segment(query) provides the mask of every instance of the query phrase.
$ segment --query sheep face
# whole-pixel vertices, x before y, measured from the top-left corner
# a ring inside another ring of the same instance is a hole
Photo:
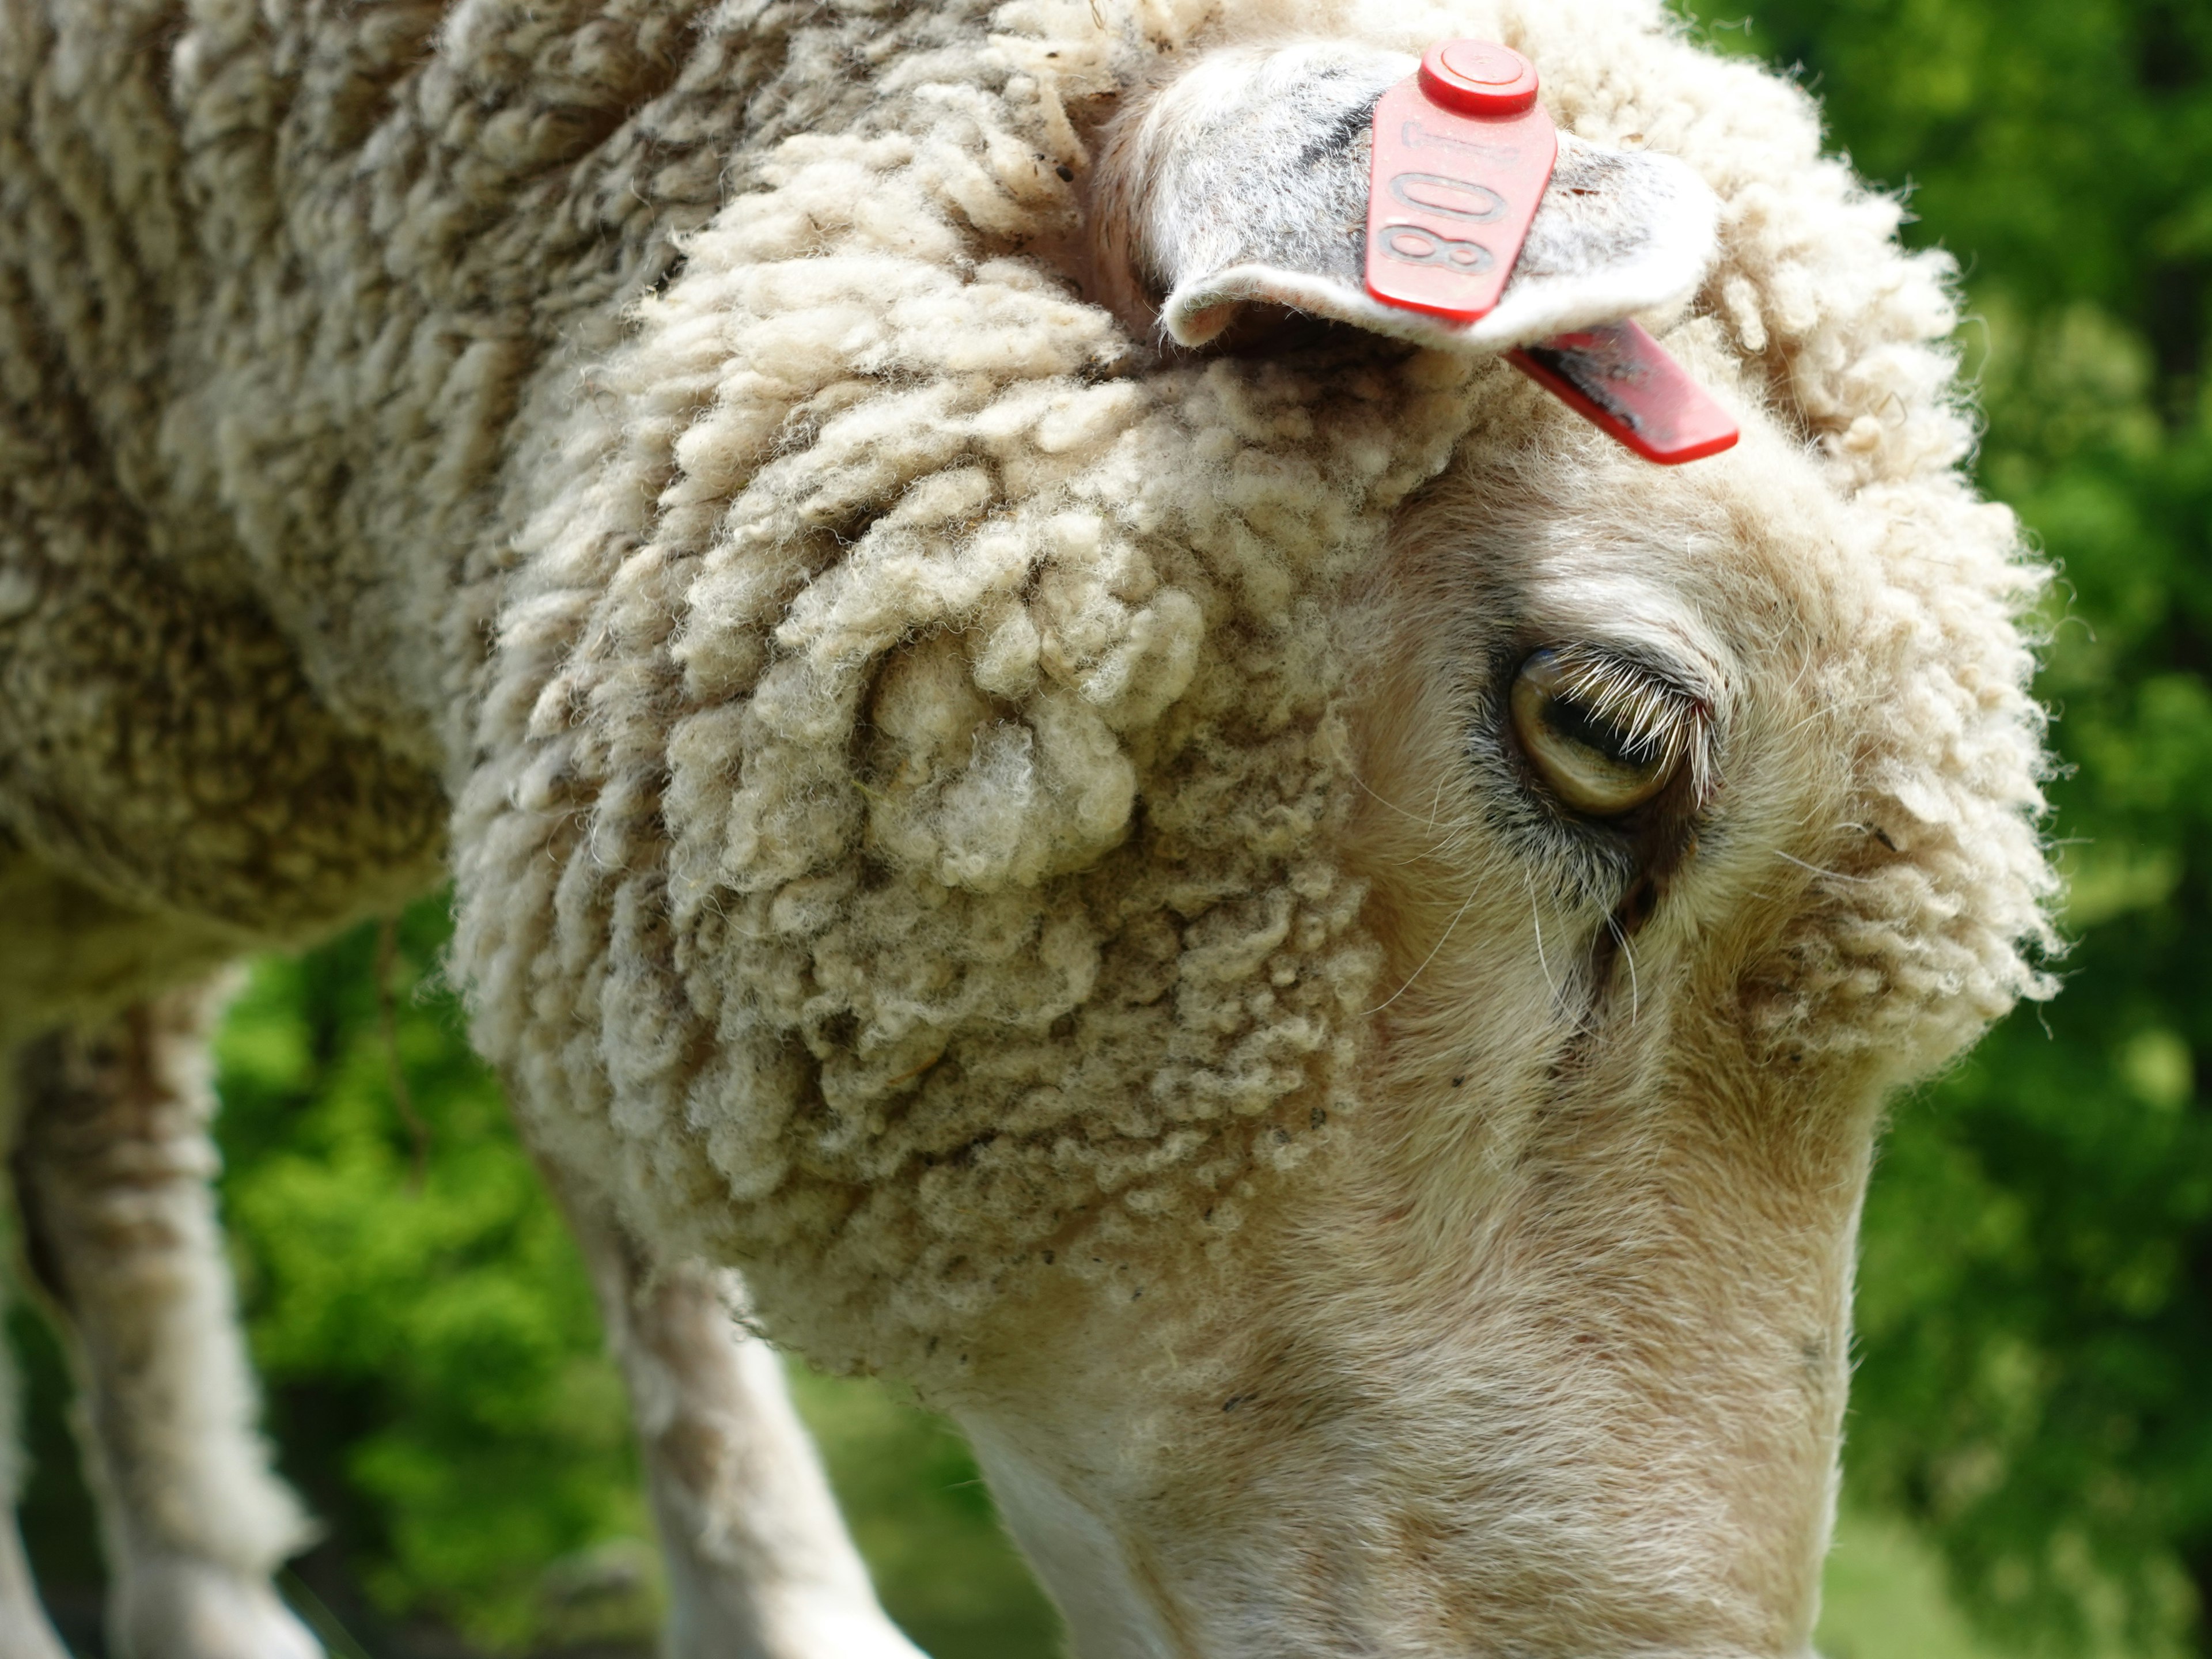
[[[1359,803],[1341,832],[1381,951],[1344,1140],[1257,1202],[1212,1270],[1031,1315],[954,1395],[1032,1552],[1069,1601],[1083,1653],[1673,1652],[1769,1656],[1807,1651],[1844,1396],[1852,1240],[1881,1091],[1914,1059],[1811,997],[1811,962],[1863,939],[1929,866],[1957,854],[1949,835],[1875,800],[1868,782],[1923,674],[1892,577],[1795,445],[1762,422],[1738,455],[1668,474],[1613,451],[1512,387],[1507,404],[1407,511],[1341,626],[1361,672],[1352,704]],[[1614,811],[1650,785],[1580,773],[1531,695],[1579,705],[1600,728],[1656,722],[1657,793]],[[1605,665],[1602,676],[1551,673],[1559,659]],[[1556,449],[1532,465],[1528,432]],[[1894,971],[1863,949],[1859,972]]]
[[[1824,455],[1735,392],[1747,436],[1732,453],[1670,472],[1630,457],[1505,368],[1340,341],[1268,360],[1172,368],[1145,388],[1054,389],[1035,420],[1109,410],[1088,456],[1126,507],[978,509],[988,481],[948,468],[816,572],[750,665],[751,694],[678,724],[664,844],[620,842],[622,814],[561,820],[558,859],[527,842],[514,878],[559,885],[526,913],[595,917],[608,970],[571,982],[552,950],[528,965],[598,1024],[599,1047],[523,1048],[532,1133],[615,1191],[639,1227],[744,1268],[762,1322],[817,1359],[898,1370],[962,1419],[1086,1655],[1669,1650],[1743,1656],[1804,1651],[1832,1499],[1854,1223],[1883,1092],[1942,1059],[2033,979],[2017,952],[2044,889],[2012,525],[1947,479],[1838,484],[1855,451]],[[1335,512],[1391,464],[1389,443],[1433,418],[1455,441],[1363,531]],[[966,628],[906,629],[915,583],[1004,581]],[[1708,384],[1741,387],[1729,344],[1710,323],[1668,337]],[[546,728],[576,771],[620,736],[587,715]],[[1209,497],[1177,459],[1213,451]]]

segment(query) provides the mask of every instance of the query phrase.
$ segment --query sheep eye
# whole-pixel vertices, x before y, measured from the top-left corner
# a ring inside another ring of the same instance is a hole
[[[1616,817],[1654,798],[1676,776],[1694,738],[1693,716],[1679,694],[1615,659],[1589,657],[1569,649],[1544,648],[1522,662],[1511,689],[1510,704],[1513,727],[1528,760],[1558,800],[1571,810],[1594,817]]]

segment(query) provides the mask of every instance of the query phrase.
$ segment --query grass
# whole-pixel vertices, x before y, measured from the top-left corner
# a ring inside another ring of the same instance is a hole
[[[1901,1522],[1848,1510],[1839,1519],[1836,1539],[1824,1574],[1822,1614],[1815,1642],[1823,1659],[2007,1659],[2000,1650],[1982,1642],[1950,1601],[1943,1583],[1942,1569],[1932,1551]]]

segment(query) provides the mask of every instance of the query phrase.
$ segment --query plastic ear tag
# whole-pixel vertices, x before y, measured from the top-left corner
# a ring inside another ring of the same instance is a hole
[[[1385,92],[1374,112],[1364,283],[1373,298],[1468,325],[1492,311],[1503,295],[1550,180],[1559,149],[1555,126],[1538,101],[1538,75],[1526,58],[1502,45],[1463,40],[1437,43],[1425,54],[1417,74]],[[1658,464],[1680,464],[1720,453],[1738,441],[1738,429],[1724,410],[1638,324],[1623,321],[1561,336],[1508,354],[1517,367],[1634,452]]]
[[[1738,442],[1738,428],[1724,410],[1638,325],[1626,321],[1566,334],[1508,354],[1516,367],[1639,455],[1660,464],[1681,464],[1725,451]]]
[[[1559,148],[1554,124],[1538,101],[1534,65],[1507,47],[1474,40],[1449,40],[1431,47],[1416,75],[1387,90],[1374,111],[1364,283],[1376,300],[1466,323],[1479,319],[1497,306],[1549,181]]]

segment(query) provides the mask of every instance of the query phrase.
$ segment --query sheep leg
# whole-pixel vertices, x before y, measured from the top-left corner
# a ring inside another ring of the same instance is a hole
[[[0,1652],[17,1659],[67,1659],[66,1652],[47,1619],[37,1596],[13,1513],[10,1491],[11,1513],[0,1519]]]
[[[571,1201],[568,1209],[593,1277],[611,1342],[628,1382],[670,1579],[671,1607],[663,1649],[671,1659],[921,1659],[878,1605],[865,1567],[846,1532],[813,1448],[792,1406],[775,1353],[741,1328],[732,1312],[735,1280],[695,1265],[658,1266],[595,1206]]]
[[[254,1422],[257,1405],[210,1184],[218,1160],[207,1129],[212,1109],[203,1045],[211,998],[196,994],[150,999],[95,1029],[53,1034],[25,1050],[19,1072],[22,1119],[13,1164],[30,1259],[64,1326],[81,1388],[82,1454],[99,1504],[111,1571],[110,1646],[126,1659],[320,1659],[321,1648],[275,1594],[268,1575],[307,1532],[293,1496],[276,1480]]]
[[[64,1647],[46,1616],[36,1593],[15,1515],[21,1492],[21,1465],[17,1388],[4,1340],[0,1340],[0,1654],[13,1659],[66,1659]],[[8,1126],[0,1121],[0,1132]]]

